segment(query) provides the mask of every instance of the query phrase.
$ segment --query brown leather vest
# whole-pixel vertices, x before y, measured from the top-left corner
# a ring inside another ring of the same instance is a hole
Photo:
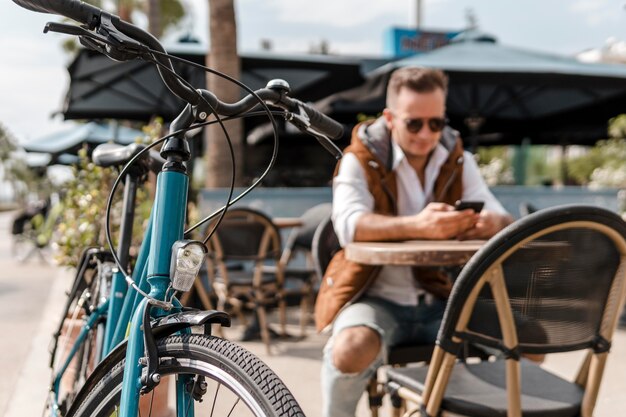
[[[380,271],[380,266],[358,264],[345,258],[344,250],[342,248],[334,255],[325,272],[315,305],[315,318],[317,331],[321,331],[331,323],[343,307],[362,295]],[[396,173],[388,168],[358,137],[360,124],[354,128],[351,143],[343,152],[351,152],[355,154],[363,167],[370,191],[374,200],[374,212],[378,214],[397,215],[397,186]],[[455,135],[452,141],[448,140],[450,146],[448,158],[441,168],[434,187],[435,201],[452,204],[461,198],[463,187],[462,180],[463,150],[462,143],[457,133],[450,130],[446,133]],[[421,267],[413,267],[414,276],[422,288],[440,298],[447,298],[451,288],[450,276],[437,269]],[[335,171],[335,176],[338,171],[339,163]]]

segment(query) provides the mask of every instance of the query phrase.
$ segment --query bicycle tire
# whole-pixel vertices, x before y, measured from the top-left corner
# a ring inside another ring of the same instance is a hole
[[[61,336],[70,338],[71,344],[88,317],[108,296],[110,290],[111,278],[110,270],[104,270],[103,266],[108,263],[104,262],[97,266],[89,266],[78,274],[70,292],[61,324],[57,333]],[[58,391],[58,405],[62,414],[71,406],[77,394],[97,364],[97,360],[101,351],[104,339],[104,329],[106,322],[106,316],[102,316],[88,331],[85,339],[79,346],[70,365],[66,371]],[[62,346],[59,352],[54,346],[51,367],[54,374],[60,364],[64,362],[67,356],[68,345]],[[68,335],[71,329],[74,336]],[[66,326],[63,323],[73,323]]]
[[[305,416],[293,395],[276,374],[259,359],[244,348],[229,341],[218,337],[199,334],[170,335],[157,341],[160,358],[169,358],[159,366],[159,371],[163,377],[170,375],[193,375],[194,382],[204,377],[210,379],[207,393],[202,399],[214,399],[212,404],[205,404],[205,410],[210,409],[212,414],[214,410],[230,410],[230,415],[243,416],[239,403],[246,405],[250,414],[259,417],[297,417]],[[106,361],[107,366],[96,369],[66,417],[108,417],[115,414],[119,403],[125,358],[125,349],[116,349]],[[201,403],[193,400],[195,416],[206,416],[201,410],[195,410]],[[220,401],[228,399],[228,404],[216,406],[215,401],[219,396]],[[220,392],[220,386],[230,390],[229,396]],[[232,401],[236,401],[233,408],[229,408]],[[231,414],[236,406],[237,413]],[[146,417],[145,411],[141,416]]]

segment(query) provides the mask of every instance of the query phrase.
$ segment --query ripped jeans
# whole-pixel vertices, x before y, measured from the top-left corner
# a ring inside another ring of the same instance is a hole
[[[383,365],[388,347],[413,342],[421,344],[434,343],[445,308],[445,301],[434,299],[429,302],[423,302],[416,306],[408,306],[400,305],[384,299],[366,296],[343,310],[338,316],[333,324],[333,332],[324,349],[321,375],[322,391],[322,417],[354,417],[358,401],[364,392],[369,380],[379,367]],[[332,347],[335,336],[344,329],[357,326],[366,326],[374,330],[382,337],[382,348],[374,362],[365,370],[356,374],[345,374],[336,369],[332,360]]]

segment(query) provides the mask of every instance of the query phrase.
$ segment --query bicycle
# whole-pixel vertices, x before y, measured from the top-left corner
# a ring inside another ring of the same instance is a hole
[[[29,205],[18,213],[13,220],[12,225],[12,238],[11,255],[20,262],[25,262],[36,254],[41,262],[49,262],[51,257],[51,244],[53,232],[58,221],[63,208],[60,202],[51,203],[49,198]]]
[[[185,203],[187,199],[188,178],[185,163],[191,157],[185,131],[214,123],[222,124],[223,120],[267,113],[274,128],[274,141],[277,141],[275,114],[283,117],[301,130],[310,134],[337,157],[342,153],[329,139],[342,136],[342,126],[309,106],[288,96],[289,85],[281,80],[272,80],[266,88],[254,91],[233,79],[249,93],[237,103],[224,103],[207,90],[196,90],[174,72],[171,61],[178,58],[168,55],[160,43],[148,33],[96,7],[74,0],[13,0],[16,4],[33,11],[58,14],[79,22],[81,26],[49,22],[44,30],[78,36],[82,44],[117,60],[141,58],[156,64],[162,79],[172,92],[188,103],[170,127],[170,134],[129,156],[125,147],[110,152],[111,160],[127,162],[114,184],[107,206],[106,234],[109,252],[87,249],[83,259],[96,259],[95,266],[115,265],[110,271],[100,270],[89,284],[90,297],[96,299],[77,342],[72,345],[70,356],[74,356],[79,349],[96,349],[94,363],[99,362],[67,406],[66,416],[74,417],[119,415],[125,417],[137,416],[141,396],[152,403],[155,389],[167,375],[175,375],[176,416],[183,417],[206,411],[243,415],[238,408],[243,404],[248,414],[258,416],[297,416],[303,414],[293,395],[273,371],[245,349],[229,341],[211,335],[211,325],[230,326],[230,319],[226,313],[212,310],[204,311],[183,308],[175,295],[191,288],[206,255],[206,242],[219,224],[220,218],[203,242],[185,239],[185,235],[201,225],[220,215],[254,188],[270,170],[277,153],[276,146],[267,170],[247,191],[232,199],[233,182],[227,204],[185,232]],[[161,144],[160,154],[165,161],[157,179],[155,200],[146,232],[131,275],[121,257],[123,251],[114,251],[108,219],[114,191],[130,169],[154,147]],[[76,286],[74,296],[70,295],[69,303],[80,300],[75,294],[84,293],[85,282]],[[59,404],[52,401],[52,415],[60,414]],[[201,400],[211,398],[212,402],[201,409]],[[218,400],[227,400],[226,404],[215,405]],[[98,317],[106,317],[103,323],[98,323]],[[269,105],[282,110],[270,110]]]

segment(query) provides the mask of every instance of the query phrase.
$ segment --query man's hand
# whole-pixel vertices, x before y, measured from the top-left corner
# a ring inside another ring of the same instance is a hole
[[[392,216],[369,213],[364,214],[358,219],[355,230],[354,241],[390,241],[420,239],[442,240],[447,239],[485,239],[490,237],[508,224],[512,222],[512,218],[507,215],[503,215],[483,210],[479,215],[470,209],[459,211],[455,210],[453,206],[443,203],[429,203],[420,213],[410,216]]]
[[[414,238],[427,239],[450,239],[455,238],[473,229],[478,222],[479,216],[470,209],[459,211],[455,210],[454,207],[444,203],[430,203],[419,213],[408,218],[412,225],[412,227],[415,231]]]
[[[508,215],[504,215],[489,211],[483,210],[479,215],[476,223],[474,227],[465,231],[458,236],[458,239],[462,240],[481,239],[488,239],[512,222],[512,218]]]

